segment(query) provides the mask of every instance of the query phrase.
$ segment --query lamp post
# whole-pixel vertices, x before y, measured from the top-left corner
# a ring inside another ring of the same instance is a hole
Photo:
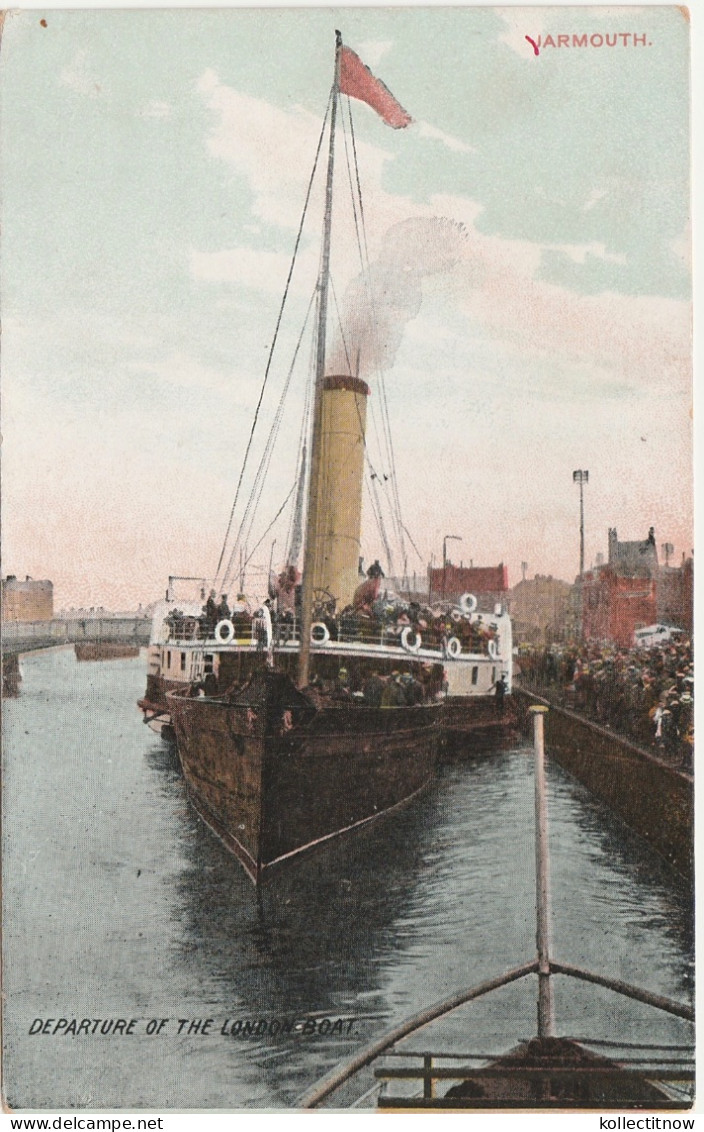
[[[463,537],[449,534],[444,536],[443,541],[443,570],[442,593],[442,598],[444,601],[446,589],[446,579],[447,557],[446,542],[450,540],[462,541]]]
[[[580,497],[580,567],[579,576],[582,580],[584,573],[584,517],[583,490],[584,484],[589,482],[589,472],[586,470],[575,470],[573,473],[573,482],[579,483]]]

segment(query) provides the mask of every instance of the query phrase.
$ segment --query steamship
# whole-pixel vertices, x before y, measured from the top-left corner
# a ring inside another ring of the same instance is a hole
[[[366,421],[370,388],[357,372],[329,371],[326,354],[336,132],[347,113],[351,128],[350,97],[365,102],[396,129],[408,125],[410,117],[337,34],[334,77],[327,117],[327,168],[320,268],[315,289],[314,361],[308,415],[301,429],[300,465],[283,570],[269,574],[267,601],[249,603],[243,586],[248,507],[227,559],[228,529],[215,580],[220,583],[205,603],[181,603],[170,594],[154,616],[147,691],[140,704],[147,722],[174,735],[190,802],[258,885],[270,871],[302,853],[385,815],[413,798],[432,780],[440,741],[444,701],[449,685],[468,697],[486,695],[510,652],[510,623],[482,624],[470,594],[455,608],[421,608],[385,588],[384,571],[378,562],[359,580],[362,495],[367,458]],[[258,500],[271,455],[268,443],[249,498]],[[238,569],[241,590],[232,608],[222,604]]]

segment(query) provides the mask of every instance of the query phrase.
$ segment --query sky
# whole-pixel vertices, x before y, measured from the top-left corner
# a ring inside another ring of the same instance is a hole
[[[3,572],[53,580],[56,604],[131,608],[161,596],[169,574],[214,576],[271,345],[332,78],[335,28],[384,82],[415,120],[406,130],[391,130],[362,102],[352,106],[380,331],[377,351],[363,346],[359,370],[370,382],[370,451],[381,420],[374,360],[381,358],[411,573],[441,559],[444,535],[453,562],[508,565],[510,585],[526,570],[572,580],[579,569],[579,495],[571,473],[585,468],[585,555],[587,566],[606,550],[609,526],[623,539],[645,538],[650,526],[679,558],[692,548],[688,21],[680,8],[482,8],[412,8],[15,11],[6,18],[0,57],[2,112],[2,299]],[[267,529],[295,482],[304,373],[292,385],[250,541],[253,575],[261,578],[285,546],[289,512]],[[282,390],[316,278],[323,184],[317,179],[249,464],[255,468]],[[339,368],[338,322],[351,326],[360,267],[346,200],[344,143],[338,140],[329,358]],[[361,550],[367,562],[385,553],[369,506],[365,508]],[[394,473],[381,451],[372,456],[385,506]],[[557,46],[559,36],[586,35],[589,46]]]

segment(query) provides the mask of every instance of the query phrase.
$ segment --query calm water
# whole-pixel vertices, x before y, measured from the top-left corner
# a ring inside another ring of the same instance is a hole
[[[13,1108],[278,1108],[291,1106],[308,1086],[383,1030],[440,999],[534,957],[533,779],[529,748],[523,746],[446,769],[417,805],[294,867],[258,896],[243,871],[189,809],[175,756],[142,723],[135,703],[144,690],[145,659],[79,664],[68,650],[25,657],[21,695],[4,705],[4,869],[5,1095]],[[563,771],[549,767],[554,957],[686,1001],[692,994],[692,943],[689,902],[676,875]],[[687,1024],[586,984],[556,979],[557,1032],[646,1042],[691,1040]],[[528,979],[465,1008],[415,1039],[417,1048],[501,1051],[535,1032],[535,987]],[[50,1019],[136,1019],[132,1034],[29,1034],[33,1022]],[[334,1032],[237,1036],[221,1034],[223,1023],[308,1019]],[[209,1033],[178,1033],[178,1020],[210,1020]],[[150,1019],[170,1019],[158,1034],[145,1033]]]

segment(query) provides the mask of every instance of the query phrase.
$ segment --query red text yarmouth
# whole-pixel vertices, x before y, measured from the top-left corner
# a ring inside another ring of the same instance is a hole
[[[557,48],[616,47],[639,47],[652,45],[648,38],[647,33],[639,33],[577,33],[540,36],[532,36],[532,41],[539,50],[549,47]]]

